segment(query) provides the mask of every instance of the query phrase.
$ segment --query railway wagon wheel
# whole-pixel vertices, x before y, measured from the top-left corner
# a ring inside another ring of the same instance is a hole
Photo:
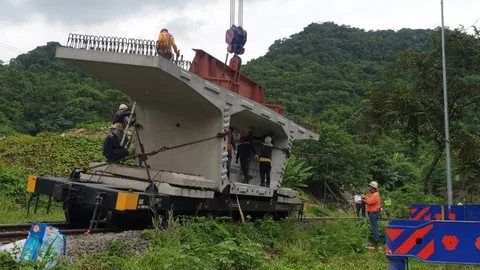
[[[75,205],[68,206],[64,206],[64,210],[66,221],[74,227],[81,228],[88,228],[91,219],[93,214],[93,209],[90,209],[88,206],[84,205],[79,205],[73,204]]]
[[[149,216],[147,211],[122,211],[108,210],[106,214],[106,224],[108,228],[128,230],[129,229],[142,229],[147,228],[151,226],[151,220]]]

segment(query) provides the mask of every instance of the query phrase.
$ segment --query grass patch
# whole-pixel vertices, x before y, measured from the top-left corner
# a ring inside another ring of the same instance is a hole
[[[281,269],[386,269],[388,264],[385,254],[367,252],[364,247],[368,240],[369,234],[368,222],[348,222],[344,221],[322,224],[318,224],[306,229],[302,229],[294,223],[289,222],[277,223],[269,220],[249,222],[243,226],[236,223],[232,223],[201,219],[194,222],[188,222],[182,225],[175,221],[167,230],[158,229],[154,231],[145,231],[144,235],[149,238],[149,246],[145,253],[138,257],[128,257],[123,245],[118,243],[111,243],[107,252],[85,257],[73,265],[62,264],[57,269],[97,269],[101,270],[120,269],[217,269],[222,270],[255,269],[269,270]],[[427,264],[411,260],[409,269],[478,269],[478,267],[470,266]]]
[[[22,223],[38,221],[64,221],[65,219],[63,209],[57,205],[52,205],[51,209],[49,214],[46,214],[46,207],[44,202],[39,206],[37,210],[37,214],[33,214],[33,204],[29,214],[28,215],[25,205],[18,204],[15,200],[5,197],[0,197],[0,205],[3,207],[0,207],[0,224],[7,224]]]

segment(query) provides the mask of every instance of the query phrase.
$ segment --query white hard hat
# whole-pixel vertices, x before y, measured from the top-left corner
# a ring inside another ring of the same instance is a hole
[[[113,129],[119,130],[123,130],[123,125],[121,123],[117,123],[113,125]]]
[[[128,106],[124,104],[122,104],[119,106],[119,110],[124,110],[128,109]]]
[[[378,189],[378,183],[375,181],[373,181],[369,183],[369,186],[374,188],[377,189]]]
[[[266,136],[264,140],[264,143],[268,145],[271,145],[272,139],[270,136]]]
[[[464,204],[461,203],[456,204],[460,206]]]

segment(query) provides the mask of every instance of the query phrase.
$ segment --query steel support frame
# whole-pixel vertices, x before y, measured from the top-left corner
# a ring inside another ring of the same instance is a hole
[[[157,194],[153,197],[149,194],[144,192],[135,192],[139,194],[139,203],[136,210],[128,210],[131,211],[149,211],[152,198],[153,200],[154,209],[159,212],[169,211],[173,208],[175,212],[182,214],[204,212],[212,212],[225,213],[238,211],[238,207],[235,195],[230,195],[227,197],[220,197],[209,199],[183,197]],[[89,205],[94,208],[97,203],[98,194],[102,192],[102,207],[116,211],[115,209],[118,195],[119,192],[129,192],[119,189],[107,188],[103,186],[90,183],[82,183],[69,181],[65,179],[59,179],[44,177],[37,177],[37,182],[34,194],[52,196],[58,201],[63,200],[64,196],[55,196],[59,188],[65,189],[65,185],[75,188],[80,195],[75,195],[75,203],[81,205]],[[261,197],[257,198],[246,198],[239,198],[240,205],[243,211],[247,213],[275,213],[286,214],[294,211],[299,212],[303,212],[303,203],[294,204],[271,201],[270,199]]]
[[[388,259],[388,270],[407,270],[408,268],[408,258],[406,257],[387,257]]]

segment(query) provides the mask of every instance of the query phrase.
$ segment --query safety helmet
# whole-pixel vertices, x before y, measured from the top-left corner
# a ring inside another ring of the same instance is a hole
[[[272,139],[270,136],[266,136],[264,140],[264,143],[267,145],[271,145]]]
[[[119,130],[123,130],[123,125],[121,123],[117,123],[113,125],[113,129]]]
[[[369,183],[369,186],[374,188],[377,189],[378,189],[378,183],[375,181],[373,181]]]
[[[168,34],[168,30],[164,28],[164,29],[161,30],[161,32],[162,32],[166,31]]]
[[[128,109],[128,106],[124,104],[122,104],[119,106],[119,110],[124,110]]]

